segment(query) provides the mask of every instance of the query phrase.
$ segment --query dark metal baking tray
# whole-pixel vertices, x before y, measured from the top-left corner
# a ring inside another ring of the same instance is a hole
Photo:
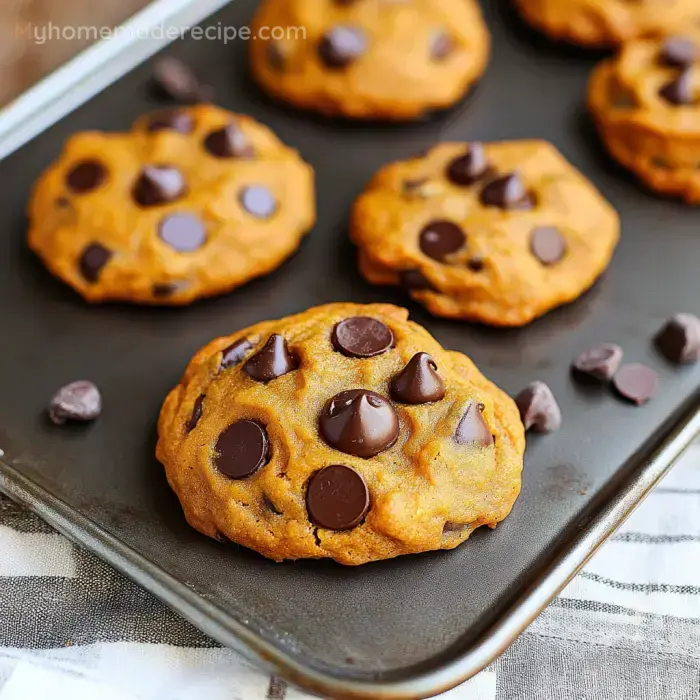
[[[505,648],[651,488],[700,429],[700,367],[678,369],[662,361],[649,339],[668,314],[681,310],[699,313],[700,212],[644,192],[602,153],[584,111],[586,79],[596,57],[550,46],[522,28],[504,3],[483,1],[494,39],[493,61],[477,92],[457,108],[421,123],[401,126],[353,124],[318,119],[265,100],[247,78],[246,44],[181,40],[167,51],[188,61],[215,86],[219,103],[262,119],[315,166],[318,178],[319,222],[298,253],[276,272],[227,296],[181,309],[134,308],[123,305],[90,307],[50,276],[26,248],[24,206],[34,178],[55,158],[65,137],[80,129],[125,129],[138,114],[156,105],[146,88],[151,68],[144,64],[0,163],[0,317],[3,329],[0,344],[0,488],[161,597],[211,636],[311,690],[332,697],[420,698],[451,687],[480,669]],[[456,551],[413,556],[351,569],[327,562],[274,564],[246,550],[213,542],[189,529],[154,457],[155,422],[162,399],[179,377],[193,351],[212,338],[255,322],[333,300],[390,301],[403,305],[446,346],[467,352],[490,377],[512,394],[532,379],[546,379],[561,402],[565,423],[557,434],[529,439],[522,493],[510,517],[494,531],[480,531]],[[415,153],[439,139],[495,139],[524,137],[548,138],[602,190],[623,215],[624,236],[608,274],[580,300],[520,330],[497,330],[433,318],[398,291],[368,286],[357,273],[346,230],[350,203],[381,164]],[[643,409],[622,404],[605,389],[576,385],[569,376],[569,361],[585,346],[600,339],[621,343],[629,360],[650,363],[662,377],[659,395]],[[77,377],[94,379],[104,391],[105,413],[93,426],[53,428],[45,418],[45,405],[54,388]],[[239,26],[249,21],[255,2],[238,0],[208,20]]]

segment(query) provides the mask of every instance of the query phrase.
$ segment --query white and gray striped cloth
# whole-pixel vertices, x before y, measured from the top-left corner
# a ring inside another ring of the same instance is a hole
[[[230,650],[222,649],[144,591],[101,562],[68,542],[32,515],[0,496],[0,700],[201,700],[299,700],[310,697],[253,668]],[[453,700],[694,700],[700,699],[700,446],[695,446],[581,573],[500,659],[461,687],[441,696]]]

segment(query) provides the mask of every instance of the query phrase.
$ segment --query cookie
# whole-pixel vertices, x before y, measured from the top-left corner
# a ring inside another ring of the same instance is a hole
[[[696,0],[612,0],[513,0],[515,6],[523,18],[532,26],[555,40],[568,42],[588,47],[604,47],[615,46],[628,40],[660,33],[679,26],[689,25],[700,20],[700,8]]]
[[[29,204],[29,244],[55,276],[67,283],[90,302],[117,300],[147,304],[187,304],[198,298],[227,292],[251,279],[275,270],[297,247],[315,219],[313,172],[295,151],[282,144],[270,130],[249,117],[206,105],[161,111],[141,118],[128,133],[83,132],[68,139],[58,160],[41,175]]]
[[[514,141],[484,144],[441,143],[422,156],[381,168],[352,208],[351,237],[359,248],[359,268],[370,283],[399,285],[435,315],[477,321],[497,326],[521,326],[561,304],[574,300],[593,284],[609,263],[619,235],[619,217],[597,190],[551,145],[541,141]]]
[[[327,115],[362,119],[409,120],[436,109],[445,108],[457,102],[483,73],[488,59],[490,38],[475,0],[264,0],[254,20],[253,33],[257,40],[250,42],[252,72],[257,81],[271,95],[302,108],[318,111]]]
[[[157,453],[191,526],[208,536],[241,544],[272,559],[331,558],[343,564],[355,565],[405,554],[457,547],[480,525],[494,526],[508,515],[520,490],[524,434],[517,407],[508,396],[486,379],[463,353],[445,351],[425,329],[407,320],[408,311],[386,304],[363,305],[342,303],[320,306],[280,320],[264,322],[210,342],[193,357],[179,385],[168,395],[160,414]]]
[[[686,34],[654,39],[642,39],[625,44],[618,56],[601,62],[594,70],[588,87],[588,105],[603,141],[614,158],[631,171],[652,190],[665,195],[681,197],[688,203],[700,203],[700,30],[692,30]]]

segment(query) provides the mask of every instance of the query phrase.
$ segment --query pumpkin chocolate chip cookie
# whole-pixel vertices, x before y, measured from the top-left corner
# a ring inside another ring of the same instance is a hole
[[[256,16],[253,31],[256,41],[251,41],[251,65],[254,76],[264,89],[274,96],[298,106],[333,116],[367,119],[408,120],[435,109],[445,108],[457,102],[483,73],[489,54],[489,35],[476,1],[470,0],[264,0]]]
[[[272,559],[329,558],[350,566],[410,553],[455,548],[482,524],[493,527],[508,515],[520,490],[524,442],[524,431],[514,401],[485,378],[464,354],[446,351],[425,329],[407,320],[408,311],[389,305],[330,304],[276,321],[267,321],[211,342],[193,357],[179,385],[170,392],[160,413],[157,455],[191,525],[205,535],[242,544]]]
[[[315,218],[313,171],[295,151],[281,143],[271,131],[249,117],[206,105],[161,111],[142,118],[125,134],[81,133],[68,140],[60,157],[39,179],[29,205],[29,244],[50,271],[91,302],[117,300],[148,304],[187,304],[200,297],[223,293],[278,267],[296,248]]]
[[[557,306],[572,301],[591,286],[608,265],[619,236],[619,216],[595,188],[548,143],[540,141],[515,141],[485,144],[441,143],[422,156],[389,165],[380,170],[354,205],[350,235],[359,248],[359,270],[371,283],[400,285],[435,315],[477,321],[498,326],[521,326]]]
[[[682,34],[653,39],[641,39],[625,44],[618,56],[604,61],[596,67],[589,83],[588,104],[602,139],[613,157],[630,170],[655,192],[681,197],[689,203],[700,203],[700,28]]]

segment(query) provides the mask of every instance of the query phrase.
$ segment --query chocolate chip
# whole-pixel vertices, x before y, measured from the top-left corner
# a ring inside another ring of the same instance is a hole
[[[615,375],[621,363],[623,356],[623,352],[620,346],[608,343],[604,343],[592,347],[582,352],[574,361],[572,366],[575,371],[581,374],[601,380],[608,381]]]
[[[662,62],[667,65],[680,68],[687,68],[694,62],[698,55],[696,44],[691,39],[681,36],[672,36],[665,41],[662,47],[660,57]]]
[[[248,138],[234,121],[226,126],[210,133],[204,140],[204,147],[210,154],[218,158],[242,158],[246,159],[251,158],[255,155],[254,150]]]
[[[193,410],[190,418],[187,424],[186,429],[188,433],[195,429],[202,415],[203,409],[203,402],[205,398],[204,394],[198,396],[193,405]]]
[[[206,240],[206,230],[199,218],[192,214],[182,212],[170,214],[162,219],[159,226],[159,237],[167,244],[179,252],[192,252],[203,246]]]
[[[344,68],[364,54],[367,48],[367,38],[361,27],[341,25],[337,25],[328,31],[323,37],[318,46],[318,54],[322,62],[329,68]]]
[[[480,446],[490,446],[493,442],[493,436],[483,416],[484,405],[472,401],[468,403],[465,411],[457,426],[454,436],[455,441],[459,444],[474,444]]]
[[[344,465],[330,465],[312,475],[308,486],[306,500],[310,520],[320,527],[335,530],[346,530],[354,528],[363,520],[370,508],[370,498],[367,486],[362,476],[354,470]]]
[[[180,60],[170,56],[159,58],[153,65],[153,78],[158,88],[168,97],[177,101],[190,103],[209,100],[213,97],[211,87],[201,83],[192,69]]]
[[[55,425],[62,425],[69,420],[82,421],[92,421],[100,415],[102,407],[102,401],[100,392],[96,385],[90,381],[80,380],[69,384],[61,388],[52,398],[49,409],[49,418]]]
[[[82,275],[86,280],[93,283],[97,282],[102,269],[112,257],[112,252],[100,244],[96,243],[91,243],[84,249],[79,262],[79,268]]]
[[[667,83],[660,89],[659,94],[668,102],[677,105],[691,105],[694,101],[692,79],[692,72],[688,69],[682,72],[678,77]]]
[[[625,365],[618,371],[613,380],[614,386],[620,396],[639,406],[649,401],[656,393],[658,389],[659,383],[658,375],[651,369],[639,363],[632,363]]]
[[[252,475],[269,462],[270,456],[270,449],[269,440],[265,428],[255,421],[249,420],[240,420],[232,424],[221,433],[217,441],[215,452],[215,463],[218,470],[226,476],[232,479],[242,479]]]
[[[134,187],[133,195],[138,204],[142,206],[154,206],[174,201],[184,194],[186,190],[185,179],[177,168],[170,166],[148,166],[143,169]]]
[[[244,365],[244,369],[251,378],[259,382],[267,382],[284,375],[298,368],[299,364],[297,360],[289,351],[285,340],[280,334],[272,334],[263,348],[250,358]]]
[[[456,224],[450,221],[444,220],[435,220],[426,225],[421,231],[419,239],[419,245],[422,252],[429,257],[442,262],[448,255],[457,251],[464,246],[466,240],[466,236],[460,227]]]
[[[277,202],[273,194],[265,186],[259,185],[252,185],[242,189],[240,195],[240,201],[242,206],[248,213],[257,218],[264,219],[270,218],[275,212],[277,208]]]
[[[86,193],[94,190],[101,186],[105,181],[107,177],[107,169],[98,161],[93,160],[91,161],[84,161],[74,166],[68,173],[66,177],[67,186],[74,192],[79,193]]]
[[[430,281],[426,278],[420,270],[415,269],[413,270],[402,270],[399,274],[399,280],[401,285],[406,289],[415,291],[428,290],[434,291],[434,287]]]
[[[383,353],[392,347],[394,338],[391,330],[379,320],[369,317],[358,316],[348,318],[336,324],[332,333],[332,342],[336,350],[349,357],[358,358],[369,358]]]
[[[467,268],[471,271],[477,273],[483,271],[485,268],[485,262],[483,258],[479,257],[472,257],[467,262]]]
[[[559,428],[562,420],[561,411],[551,389],[544,382],[536,381],[529,385],[519,393],[515,399],[525,430],[533,429],[537,432],[552,432]]]
[[[286,57],[281,44],[273,39],[266,44],[266,56],[268,65],[277,72],[283,72],[286,67]]]
[[[661,352],[672,362],[684,364],[694,363],[700,360],[700,319],[692,314],[680,313],[670,318],[656,336],[656,343]]]
[[[486,206],[491,206],[498,207],[502,209],[528,209],[532,208],[533,203],[525,188],[519,175],[517,172],[513,172],[493,180],[484,186],[481,193],[481,202]]]
[[[532,253],[543,265],[547,266],[555,264],[561,261],[567,251],[567,245],[566,241],[557,228],[552,226],[541,226],[533,229],[531,233],[530,244],[530,248]]]
[[[222,357],[220,366],[220,370],[225,370],[240,363],[253,348],[253,344],[246,338],[243,338],[236,341],[222,352]]]
[[[402,371],[393,378],[390,385],[390,392],[393,399],[400,402],[410,404],[423,404],[441,400],[445,394],[445,387],[443,381],[437,372],[437,366],[433,359],[426,352],[419,352],[412,357]]]
[[[362,389],[354,389],[338,393],[326,403],[321,414],[319,423],[322,436],[329,445],[343,452],[362,458],[370,458],[391,447],[399,436],[399,423],[395,410],[387,400],[375,392]]]
[[[432,37],[430,41],[430,56],[434,61],[439,62],[443,61],[449,57],[454,51],[456,47],[455,40],[450,34],[445,31],[437,31]]]
[[[194,121],[191,115],[187,112],[181,110],[171,109],[158,111],[149,117],[147,125],[148,132],[156,132],[169,130],[184,134],[192,133],[194,126]]]
[[[464,154],[453,159],[448,165],[446,173],[449,180],[453,183],[460,186],[470,186],[487,173],[489,166],[484,148],[481,143],[476,142],[469,145],[468,150]]]

